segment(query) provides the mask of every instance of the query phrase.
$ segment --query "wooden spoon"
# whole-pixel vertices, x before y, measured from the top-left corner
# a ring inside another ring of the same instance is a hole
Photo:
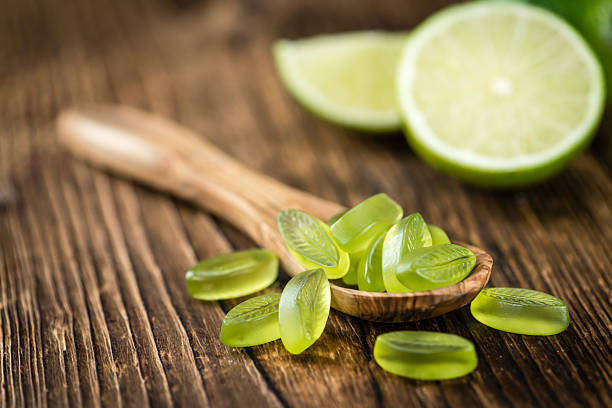
[[[276,219],[279,211],[288,208],[300,209],[324,220],[345,209],[339,205],[287,186],[271,178],[253,171],[231,158],[190,130],[154,115],[123,106],[95,106],[64,111],[58,118],[57,127],[61,142],[76,156],[104,168],[189,201],[229,221],[241,229],[260,245],[278,254],[286,272],[292,276],[304,270],[288,253],[278,231]],[[430,291],[392,294],[360,291],[341,286],[341,281],[332,281],[332,307],[349,315],[373,321],[395,322],[425,319],[459,308],[469,303],[486,284],[490,276],[493,260],[484,250],[462,243],[477,255],[477,266],[464,281],[454,285]]]

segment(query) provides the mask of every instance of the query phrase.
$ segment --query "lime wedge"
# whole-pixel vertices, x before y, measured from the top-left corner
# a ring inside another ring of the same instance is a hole
[[[367,31],[318,36],[294,41],[280,39],[274,46],[274,53],[277,67],[285,86],[295,99],[307,109],[323,119],[338,125],[363,131],[378,132],[387,132],[401,129],[401,121],[397,107],[397,100],[395,92],[395,80],[397,64],[407,37],[407,33],[389,33],[374,31]]]
[[[471,183],[483,186],[504,187],[520,186],[545,179],[560,171],[590,140],[600,120],[604,106],[605,90],[601,66],[589,47],[570,25],[546,10],[525,4],[501,2],[477,2],[450,7],[429,18],[412,35],[404,50],[398,70],[397,86],[402,115],[407,127],[407,137],[414,150],[435,167]]]

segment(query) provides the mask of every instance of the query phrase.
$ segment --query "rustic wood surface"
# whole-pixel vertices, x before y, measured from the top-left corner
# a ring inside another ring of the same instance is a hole
[[[293,188],[245,166],[206,141],[205,137],[164,118],[124,105],[100,105],[83,108],[72,108],[65,110],[58,116],[56,129],[61,144],[79,159],[115,174],[170,194],[195,205],[201,209],[229,222],[248,236],[258,245],[276,254],[285,273],[292,277],[305,270],[288,251],[279,232],[277,217],[284,209],[296,209],[304,211],[322,220],[328,220],[347,209],[341,205]],[[343,284],[341,279],[330,281],[332,308],[351,316],[371,321],[390,322],[404,322],[437,316],[467,305],[485,286],[489,279],[493,262],[491,256],[479,248],[462,243],[476,254],[476,264],[469,276],[459,283],[432,290],[409,293],[383,293],[360,291]]]
[[[7,406],[312,406],[612,406],[611,310],[612,230],[612,169],[601,140],[556,179],[525,191],[500,193],[472,189],[436,172],[413,155],[401,137],[367,138],[320,122],[294,104],[280,86],[270,56],[270,43],[279,36],[296,37],[323,32],[370,28],[404,29],[413,27],[425,16],[444,5],[446,1],[332,1],[134,0],[4,0],[0,18],[0,404]],[[487,249],[496,260],[490,284],[540,289],[566,300],[573,320],[568,330],[552,337],[529,337],[498,332],[474,321],[467,308],[419,322],[390,325],[369,323],[332,311],[324,336],[301,356],[290,356],[278,342],[243,350],[225,348],[216,337],[225,312],[238,301],[215,303],[190,300],[183,284],[184,271],[200,258],[255,245],[236,229],[184,203],[91,168],[70,158],[58,145],[53,123],[57,113],[70,105],[89,102],[127,103],[171,118],[194,129],[248,166],[313,194],[348,206],[376,192],[387,192],[409,211],[420,211],[430,221],[445,228],[452,237]],[[375,335],[395,329],[438,330],[462,335],[475,341],[480,361],[476,371],[463,379],[440,382],[414,382],[383,372],[371,358]]]

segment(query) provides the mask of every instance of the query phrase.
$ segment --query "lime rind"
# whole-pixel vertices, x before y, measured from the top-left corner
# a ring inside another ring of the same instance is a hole
[[[405,132],[409,143],[420,156],[434,167],[472,184],[485,187],[515,187],[534,183],[550,177],[561,171],[567,163],[587,146],[595,133],[604,110],[605,100],[605,83],[603,70],[596,56],[583,39],[571,26],[553,14],[538,7],[521,4],[501,2],[492,3],[474,3],[452,6],[429,18],[414,31],[405,47],[398,71],[397,82],[399,103],[404,120]],[[443,141],[427,126],[423,115],[416,106],[411,94],[411,81],[415,70],[412,65],[417,55],[432,36],[440,32],[449,24],[460,19],[490,13],[496,11],[505,11],[529,18],[537,19],[553,28],[569,42],[580,55],[590,73],[589,79],[593,81],[588,101],[590,108],[580,124],[567,136],[551,148],[535,153],[507,159],[496,157],[487,157],[470,150],[453,147]]]

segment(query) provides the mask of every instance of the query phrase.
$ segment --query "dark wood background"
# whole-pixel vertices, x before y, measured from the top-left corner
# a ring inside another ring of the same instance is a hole
[[[409,29],[446,1],[344,1],[50,0],[2,0],[0,14],[0,404],[8,406],[255,406],[456,406],[612,406],[611,318],[612,222],[612,170],[604,152],[605,136],[600,135],[597,147],[579,157],[566,172],[551,181],[524,191],[500,193],[472,189],[434,171],[413,155],[401,136],[370,138],[324,124],[297,106],[282,89],[271,60],[270,47],[275,38],[368,28]],[[349,206],[376,192],[387,192],[409,211],[418,211],[456,238],[488,249],[496,261],[490,284],[531,288],[558,295],[570,305],[572,323],[567,331],[552,337],[529,337],[498,332],[474,321],[467,308],[427,321],[396,325],[374,324],[332,312],[324,336],[301,356],[291,356],[278,342],[243,350],[224,347],[217,338],[224,314],[235,302],[201,302],[190,299],[184,287],[184,271],[201,258],[255,245],[230,226],[186,204],[106,174],[75,161],[59,148],[53,126],[56,115],[65,107],[86,102],[118,102],[153,111],[191,127],[241,161],[288,184]],[[372,359],[372,347],[377,334],[399,329],[421,329],[456,333],[475,341],[480,361],[477,370],[463,379],[440,382],[413,382],[382,371]]]

